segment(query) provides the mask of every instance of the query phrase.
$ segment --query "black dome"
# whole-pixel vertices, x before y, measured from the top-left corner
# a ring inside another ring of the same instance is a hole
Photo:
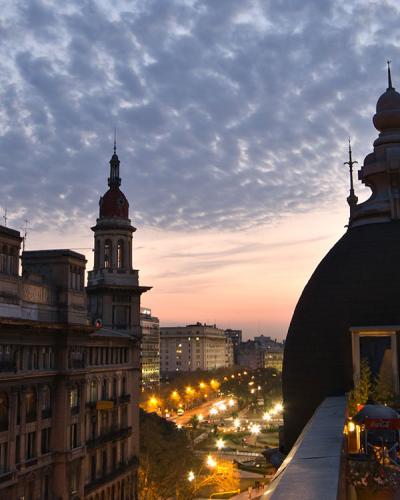
[[[400,221],[367,225],[351,228],[332,248],[317,267],[303,291],[295,310],[289,329],[285,347],[283,374],[283,391],[285,410],[285,448],[289,449],[317,407],[325,397],[343,394],[352,388],[352,359],[350,327],[361,326],[400,325],[400,267],[398,263],[400,252]]]

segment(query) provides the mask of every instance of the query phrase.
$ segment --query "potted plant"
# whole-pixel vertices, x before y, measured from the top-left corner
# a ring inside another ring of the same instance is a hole
[[[383,465],[378,463],[375,459],[372,458],[366,461],[354,460],[349,461],[349,478],[350,482],[355,488],[357,492],[357,500],[392,500],[399,497],[395,494],[400,487],[400,468],[390,465]]]

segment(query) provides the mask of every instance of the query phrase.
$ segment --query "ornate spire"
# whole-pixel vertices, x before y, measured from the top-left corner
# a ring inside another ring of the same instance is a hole
[[[115,187],[119,187],[121,184],[121,179],[119,176],[119,168],[120,162],[118,157],[116,153],[116,129],[115,127],[114,134],[114,152],[110,161],[110,176],[108,179],[108,184],[110,188]]]
[[[387,90],[394,90],[394,87],[392,86],[391,71],[390,65],[391,61],[389,59],[387,62],[388,70],[387,68],[388,74],[388,86]]]
[[[350,136],[348,140],[349,142],[349,146],[348,151],[349,157],[349,161],[345,162],[344,161],[344,165],[348,165],[349,167],[350,181],[350,192],[348,198],[347,196],[347,201],[350,207],[350,213],[352,210],[352,208],[356,206],[358,201],[358,197],[355,195],[353,181],[353,165],[357,164],[358,162],[352,160],[352,153]]]

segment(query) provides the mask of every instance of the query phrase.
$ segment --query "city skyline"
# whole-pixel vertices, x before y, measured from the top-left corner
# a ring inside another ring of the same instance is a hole
[[[400,86],[399,30],[400,10],[393,4],[324,2],[282,2],[279,10],[261,2],[194,2],[176,0],[169,2],[120,2],[113,8],[106,2],[68,3],[68,7],[44,2],[12,3],[2,15],[0,114],[0,163],[2,210],[7,209],[8,226],[22,231],[25,219],[29,219],[27,249],[72,248],[85,254],[92,269],[92,233],[98,210],[98,197],[106,186],[114,129],[118,128],[118,152],[121,162],[122,188],[130,202],[135,244],[134,267],[141,270],[141,281],[154,286],[142,304],[151,308],[163,326],[201,321],[227,328],[243,328],[246,339],[260,333],[283,339],[298,296],[319,260],[345,230],[348,214],[347,136],[352,136],[354,158],[361,164],[376,134],[371,122],[376,98],[386,87],[385,60],[393,59],[393,84]],[[356,193],[362,202],[369,193],[355,180]]]

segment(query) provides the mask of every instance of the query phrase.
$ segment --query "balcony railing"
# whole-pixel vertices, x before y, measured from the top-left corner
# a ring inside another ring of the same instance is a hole
[[[117,439],[121,439],[131,436],[132,427],[125,427],[123,428],[112,428],[108,430],[109,431],[87,441],[86,442],[86,446],[89,448],[94,448],[102,444],[111,440]]]
[[[98,488],[111,481],[117,478],[117,477],[138,465],[138,461],[137,457],[132,457],[128,462],[120,463],[117,469],[103,476],[92,481],[84,487],[84,492],[85,496],[89,494]]]
[[[262,498],[270,500],[298,500],[300,495],[302,500],[329,499],[341,500],[345,498],[342,493],[343,489],[342,463],[344,438],[343,432],[346,415],[346,397],[327,397],[316,411],[304,429],[286,458],[267,487]]]

